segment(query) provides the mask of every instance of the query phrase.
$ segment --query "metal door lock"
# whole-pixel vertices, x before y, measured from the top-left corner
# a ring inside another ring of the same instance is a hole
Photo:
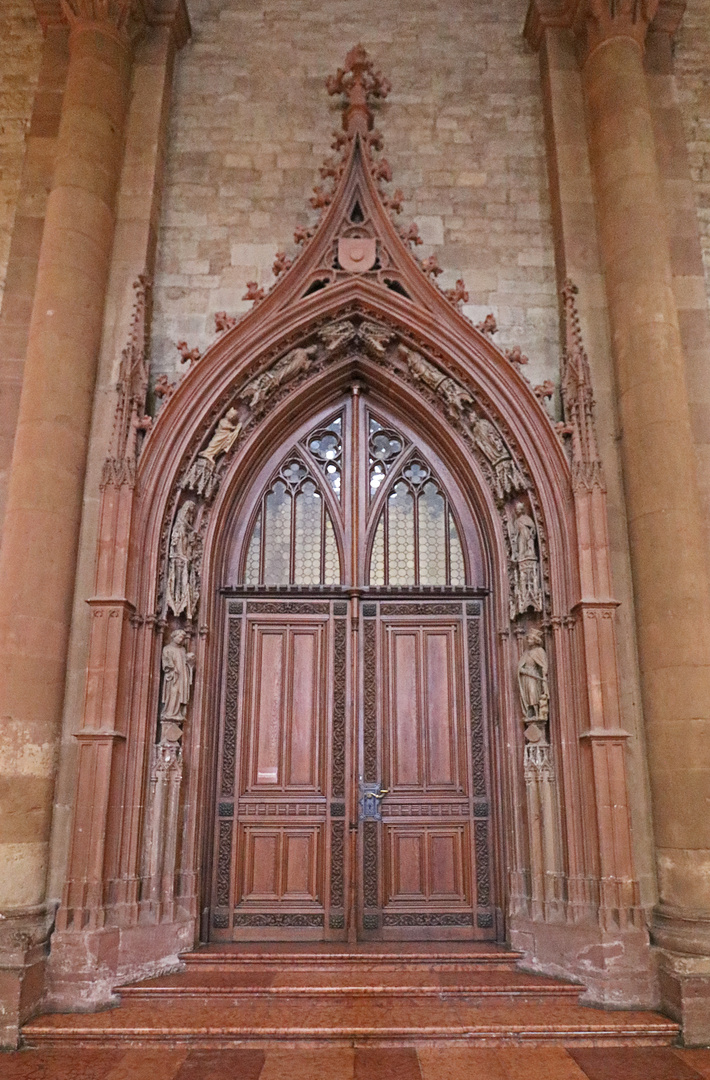
[[[381,788],[379,784],[361,784],[361,797],[359,805],[360,811],[360,820],[382,821],[381,806],[381,801],[384,797],[388,793],[389,789]]]

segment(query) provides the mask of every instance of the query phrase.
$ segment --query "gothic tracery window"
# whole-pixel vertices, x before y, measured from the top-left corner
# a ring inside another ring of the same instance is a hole
[[[412,586],[463,586],[465,582],[464,558],[457,527],[446,496],[428,465],[417,455],[407,461],[391,487],[380,513],[371,549],[369,579],[369,585]]]
[[[243,579],[245,585],[284,586],[321,586],[342,584],[340,544],[348,545],[361,542],[349,535],[350,521],[359,519],[365,556],[361,580],[373,587],[458,587],[466,585],[465,562],[459,530],[447,493],[426,457],[396,427],[366,410],[362,419],[363,429],[359,439],[352,434],[352,414],[341,411],[312,430],[285,457],[261,496],[246,545]],[[354,446],[359,446],[360,464],[353,460]],[[361,512],[351,508],[361,497],[363,501]]]
[[[253,527],[247,550],[244,579],[246,584],[283,585],[331,585],[340,583],[340,560],[331,517],[317,483],[306,464],[294,454],[286,460],[264,496]]]

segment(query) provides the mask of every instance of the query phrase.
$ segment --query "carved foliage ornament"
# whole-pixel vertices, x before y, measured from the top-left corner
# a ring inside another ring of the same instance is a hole
[[[683,12],[684,3],[673,0],[532,0],[526,21],[525,35],[529,43],[536,49],[540,47],[544,29],[548,27],[569,27],[576,33],[583,60],[603,42],[615,37],[633,38],[643,50],[648,27],[651,23],[671,34],[675,32]]]
[[[145,21],[144,6],[137,0],[60,0],[62,13],[72,29],[81,24],[96,24],[112,31],[122,40],[128,43],[140,33]]]

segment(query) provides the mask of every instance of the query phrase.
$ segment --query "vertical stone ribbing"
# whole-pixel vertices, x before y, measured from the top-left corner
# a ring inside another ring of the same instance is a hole
[[[3,544],[0,553],[0,648],[4,657],[0,685],[0,762],[13,803],[0,806],[0,909],[40,904],[44,897],[56,747],[62,711],[66,657],[91,409],[114,227],[114,206],[122,156],[131,62],[128,38],[109,22],[72,17],[70,59],[58,137],[55,170],[45,218],[9,484]],[[42,769],[21,767],[41,758]]]

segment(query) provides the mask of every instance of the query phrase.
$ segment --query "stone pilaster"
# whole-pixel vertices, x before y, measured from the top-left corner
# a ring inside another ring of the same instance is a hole
[[[654,15],[667,30],[668,6],[641,0],[578,0],[563,5],[539,5],[527,28],[544,25],[552,10],[576,32],[584,95],[592,178],[612,335],[643,703],[653,808],[659,900],[653,918],[654,938],[673,958],[661,983],[667,1009],[686,1021],[685,1039],[693,1042],[699,1035],[698,1026],[678,1002],[683,996],[677,956],[692,956],[700,963],[710,952],[710,905],[706,870],[710,859],[710,819],[706,811],[710,786],[710,596],[687,378],[674,284],[667,218],[644,64],[645,37]],[[695,972],[693,986],[695,998],[704,976]],[[676,1001],[667,987],[675,979]]]
[[[0,803],[0,908],[8,922],[22,927],[18,939],[30,942],[23,960],[17,950],[3,959],[21,985],[14,1023],[32,1011],[41,997],[42,985],[30,985],[25,975],[50,921],[46,898],[47,863],[55,773],[88,434],[114,224],[114,204],[122,155],[131,66],[131,4],[65,0],[63,11],[69,22],[69,61],[56,146],[54,173],[44,221],[10,473],[0,563],[0,648],[4,656],[0,688],[2,796]],[[12,1044],[12,1031],[4,1039]]]

